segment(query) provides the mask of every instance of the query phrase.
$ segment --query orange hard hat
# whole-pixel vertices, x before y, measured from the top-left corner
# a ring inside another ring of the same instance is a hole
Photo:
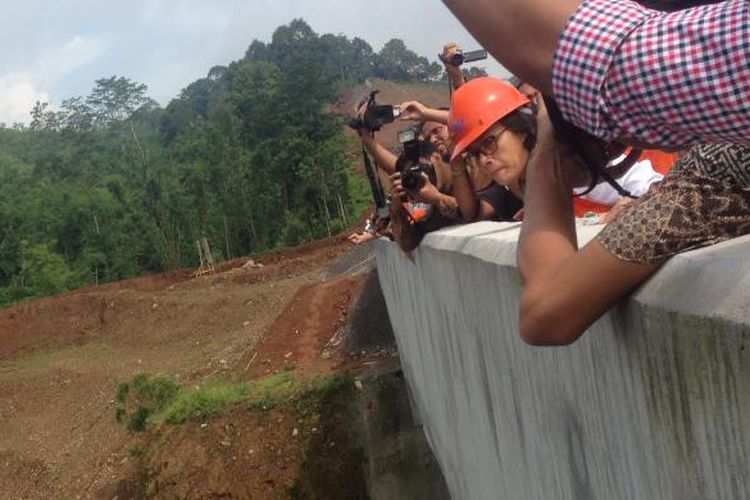
[[[499,120],[525,105],[530,101],[508,82],[493,77],[480,77],[471,80],[460,87],[454,92],[452,97],[449,118],[449,129],[454,146],[451,158],[451,162],[464,152],[469,145],[477,139]]]

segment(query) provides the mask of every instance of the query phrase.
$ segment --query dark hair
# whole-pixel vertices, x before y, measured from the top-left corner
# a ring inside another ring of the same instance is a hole
[[[537,128],[536,123],[536,115],[535,111],[531,105],[527,105],[520,108],[509,115],[501,119],[500,123],[508,129],[516,133],[525,134],[523,144],[526,149],[530,151],[533,149],[536,143]]]

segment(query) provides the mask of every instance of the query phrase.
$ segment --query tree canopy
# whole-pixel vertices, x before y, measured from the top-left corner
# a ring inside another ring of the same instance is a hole
[[[401,40],[390,40],[377,54],[363,39],[315,33],[305,22],[299,19],[277,29],[269,43],[253,41],[242,58],[225,66],[211,67],[206,76],[191,83],[163,109],[147,95],[147,86],[119,75],[98,79],[88,96],[71,96],[54,109],[46,103],[37,103],[31,111],[31,125],[0,129],[0,306],[28,298],[141,274],[198,265],[195,241],[206,236],[219,260],[323,237],[342,230],[368,203],[364,181],[354,173],[340,119],[327,111],[341,89],[373,76],[400,81],[432,82],[442,78],[440,66],[410,51]]]

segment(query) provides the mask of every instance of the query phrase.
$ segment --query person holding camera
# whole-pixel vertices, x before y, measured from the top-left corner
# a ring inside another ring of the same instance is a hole
[[[541,100],[538,120],[538,144],[528,164],[524,222],[518,244],[518,268],[525,282],[520,309],[521,336],[528,342],[537,345],[564,345],[576,341],[593,322],[654,273],[673,255],[750,233],[750,177],[743,170],[750,158],[750,148],[728,144],[710,144],[694,146],[676,164],[660,183],[655,184],[644,196],[632,202],[588,244],[578,251],[569,192],[575,182],[566,148],[558,143]],[[720,169],[731,175],[724,179],[716,179],[715,174]]]
[[[441,154],[429,143],[416,137],[412,131],[406,130],[412,134],[407,140],[403,140],[402,132],[400,139],[404,145],[404,152],[398,157],[397,170],[391,177],[392,188],[390,205],[392,221],[391,229],[395,240],[404,252],[413,251],[426,233],[461,221],[456,200],[450,193],[452,189],[450,171]]]
[[[458,220],[456,200],[449,196],[450,180],[449,168],[437,148],[423,139],[421,126],[409,128],[398,134],[405,151],[398,157],[375,139],[375,132],[384,125],[392,122],[403,112],[407,118],[422,117],[447,120],[447,111],[430,109],[415,101],[401,106],[377,105],[372,92],[368,100],[359,107],[355,116],[349,121],[349,125],[358,132],[363,145],[381,169],[390,175],[393,185],[391,206],[393,224],[390,229],[403,249],[414,248],[425,232],[446,224],[451,220]],[[371,239],[365,232],[351,235],[350,240],[356,244]]]

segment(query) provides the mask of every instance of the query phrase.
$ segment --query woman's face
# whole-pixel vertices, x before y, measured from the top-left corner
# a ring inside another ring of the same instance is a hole
[[[473,156],[475,164],[498,184],[505,185],[515,192],[520,192],[520,186],[525,173],[529,152],[523,144],[525,135],[509,130],[498,122],[467,148],[467,152]]]

